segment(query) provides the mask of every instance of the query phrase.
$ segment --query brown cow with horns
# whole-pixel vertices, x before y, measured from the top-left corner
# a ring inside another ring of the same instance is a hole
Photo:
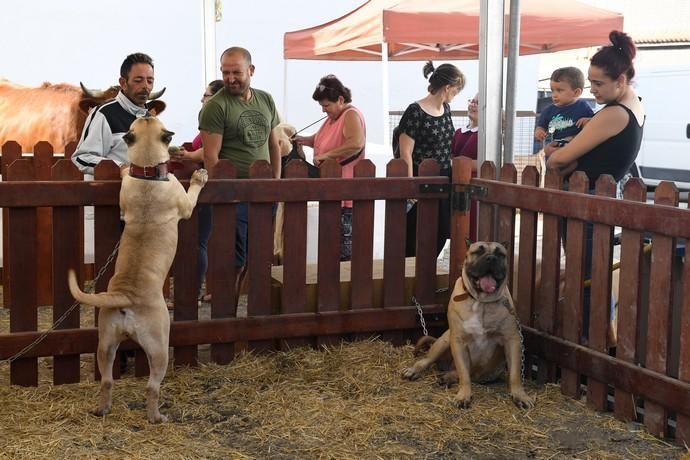
[[[0,80],[0,147],[8,141],[13,140],[20,144],[23,152],[31,152],[38,141],[47,141],[52,145],[55,152],[64,152],[67,144],[78,141],[82,132],[88,112],[93,108],[114,98],[120,90],[120,86],[112,86],[104,90],[96,90],[88,89],[80,82],[81,88],[66,83],[52,84],[46,82],[38,87],[28,87],[15,84],[6,80]],[[152,112],[158,114],[166,108],[164,102],[156,100],[163,94],[165,88],[159,91],[151,93],[147,106]]]

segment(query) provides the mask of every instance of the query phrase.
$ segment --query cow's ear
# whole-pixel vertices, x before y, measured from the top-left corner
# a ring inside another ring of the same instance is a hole
[[[81,111],[88,114],[91,110],[93,108],[99,105],[99,101],[95,100],[96,99],[84,98],[86,99],[81,99],[79,102],[79,106]]]
[[[157,116],[165,110],[166,106],[165,102],[158,100],[150,100],[146,105],[146,106],[148,110],[151,114],[153,116]]]

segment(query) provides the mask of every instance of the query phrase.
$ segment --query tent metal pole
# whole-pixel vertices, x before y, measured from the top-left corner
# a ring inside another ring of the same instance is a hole
[[[219,67],[219,59],[216,55],[216,5],[215,0],[202,0],[202,29],[203,33],[202,37],[202,54],[204,61],[204,72],[202,86],[205,88],[211,81],[215,80]]]
[[[479,82],[479,144],[478,159],[480,163],[486,160],[493,161],[497,167],[497,175],[502,163],[502,128],[503,78],[503,48],[504,26],[504,0],[480,0],[480,37]]]
[[[383,122],[382,142],[384,146],[390,146],[389,123],[390,114],[389,113],[390,109],[389,98],[389,85],[388,52],[388,45],[384,38],[381,44],[382,79],[382,100]]]
[[[510,9],[508,41],[508,53],[506,83],[506,117],[504,141],[504,163],[513,163],[514,151],[514,134],[516,107],[515,103],[517,86],[517,66],[519,53],[520,31],[520,0],[510,0]]]

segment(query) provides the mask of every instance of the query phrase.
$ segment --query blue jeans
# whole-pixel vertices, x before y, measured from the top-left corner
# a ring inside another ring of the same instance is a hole
[[[352,252],[352,208],[341,208],[341,252],[340,261],[347,261],[351,260]]]
[[[208,267],[208,243],[210,239],[213,221],[213,210],[211,205],[199,205],[198,239],[197,276],[199,295]],[[236,217],[235,268],[243,267],[246,263],[248,241],[248,204],[244,202],[237,205],[236,212]]]
[[[248,202],[243,202],[238,204],[236,211],[236,230],[235,253],[235,267],[240,268],[246,264],[248,249]]]

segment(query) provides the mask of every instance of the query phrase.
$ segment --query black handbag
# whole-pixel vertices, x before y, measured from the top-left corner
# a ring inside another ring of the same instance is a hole
[[[292,148],[288,155],[281,158],[282,166],[281,172],[281,176],[284,177],[285,173],[285,169],[287,165],[290,161],[301,161],[307,166],[308,178],[319,178],[319,168],[312,164],[307,161],[304,157],[296,142],[292,142]]]
[[[306,164],[309,178],[320,178],[320,171],[318,167],[309,162],[304,158],[303,154],[296,143],[292,141],[292,148],[288,155],[282,157],[282,171],[281,175],[284,177],[285,168],[289,162],[294,160],[303,162]],[[339,163],[342,167],[352,162],[361,156],[364,150],[363,148],[356,154],[347,158]]]

